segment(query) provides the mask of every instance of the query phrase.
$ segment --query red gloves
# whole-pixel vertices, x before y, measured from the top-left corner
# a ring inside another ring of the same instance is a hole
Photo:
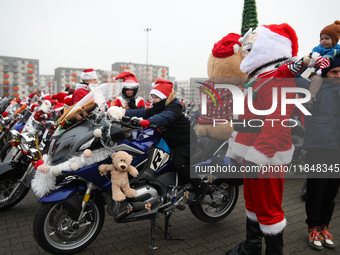
[[[139,125],[144,128],[146,128],[150,125],[148,124],[151,124],[151,122],[147,120],[144,120],[140,121]]]

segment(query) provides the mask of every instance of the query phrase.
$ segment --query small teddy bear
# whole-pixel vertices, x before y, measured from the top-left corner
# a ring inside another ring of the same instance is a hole
[[[139,174],[136,168],[130,165],[132,161],[132,156],[127,153],[123,151],[118,151],[111,155],[112,160],[112,164],[104,164],[100,165],[98,169],[101,175],[106,175],[109,170],[111,172],[112,192],[112,199],[117,202],[121,202],[125,200],[126,197],[131,198],[137,196],[137,191],[131,188],[129,184],[128,174],[129,172],[131,176],[135,177]]]

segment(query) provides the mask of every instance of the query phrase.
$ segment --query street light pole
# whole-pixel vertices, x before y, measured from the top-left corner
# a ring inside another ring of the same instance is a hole
[[[151,28],[147,28],[143,30],[147,32],[147,39],[146,54],[146,73],[145,88],[145,100],[147,100],[148,96],[148,91],[147,93],[148,85],[147,81],[148,77],[148,32],[151,31]]]

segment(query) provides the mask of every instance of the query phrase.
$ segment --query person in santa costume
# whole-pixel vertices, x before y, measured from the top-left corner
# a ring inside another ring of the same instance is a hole
[[[243,45],[243,53],[245,57],[240,66],[241,71],[249,75],[245,88],[248,92],[248,87],[252,87],[252,95],[246,94],[244,102],[244,115],[238,115],[238,121],[234,120],[234,131],[229,141],[229,148],[226,156],[239,162],[243,161],[245,171],[254,171],[244,173],[244,195],[247,219],[246,224],[246,241],[238,245],[226,253],[227,255],[240,254],[261,254],[263,237],[265,239],[267,255],[283,254],[283,231],[287,223],[282,207],[282,203],[284,180],[284,171],[274,172],[268,172],[265,176],[258,172],[254,172],[269,166],[276,167],[281,167],[291,162],[294,150],[291,139],[290,129],[282,125],[281,121],[289,119],[295,105],[289,104],[286,108],[286,115],[281,115],[281,88],[296,88],[295,79],[285,79],[294,77],[303,67],[302,61],[294,57],[291,62],[281,65],[277,65],[297,55],[298,47],[298,41],[295,31],[287,23],[258,26],[254,31],[250,30],[240,41]],[[253,100],[253,105],[256,110],[269,110],[273,103],[273,88],[277,88],[277,106],[275,111],[268,115],[258,115],[251,112],[247,103],[250,96]],[[254,119],[261,120],[264,124],[259,128],[253,128],[246,123]],[[294,93],[287,93],[286,98],[293,99],[297,95]]]
[[[93,69],[87,69],[83,71],[81,75],[81,82],[76,84],[76,89],[73,94],[72,97],[71,103],[72,105],[78,102],[90,92],[90,84],[94,84],[94,87],[97,83],[97,79],[96,71]]]
[[[144,100],[141,96],[137,96],[139,85],[138,81],[135,76],[135,75],[129,72],[123,72],[114,78],[116,79],[114,80],[122,80],[122,88],[121,95],[116,98],[115,106],[123,107],[127,110],[132,109],[145,109],[145,104]]]

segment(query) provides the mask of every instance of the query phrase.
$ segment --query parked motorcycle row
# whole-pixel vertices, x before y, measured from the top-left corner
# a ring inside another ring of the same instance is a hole
[[[239,188],[228,184],[228,179],[203,179],[210,184],[212,192],[199,204],[193,203],[194,194],[190,183],[181,183],[172,163],[173,159],[171,150],[155,127],[141,129],[138,119],[123,117],[122,121],[113,121],[109,119],[103,106],[108,99],[114,96],[109,84],[102,84],[76,104],[68,114],[94,99],[97,106],[85,119],[62,126],[58,121],[63,112],[52,114],[51,118],[40,122],[35,119],[33,113],[26,109],[19,113],[20,117],[14,115],[10,121],[2,117],[0,124],[0,132],[8,131],[11,136],[4,134],[3,145],[12,144],[4,152],[3,162],[0,166],[0,211],[8,210],[24,199],[30,188],[39,198],[40,206],[33,221],[33,231],[36,242],[46,251],[55,254],[72,254],[82,250],[93,242],[101,231],[105,220],[105,209],[117,224],[143,220],[150,220],[150,249],[157,249],[154,238],[155,219],[160,214],[164,214],[164,239],[172,239],[168,231],[170,217],[175,213],[181,213],[187,206],[196,218],[204,222],[213,223],[225,219],[232,211],[237,203]],[[110,174],[102,176],[98,170],[99,165],[112,163],[110,155],[116,151],[125,151],[134,157],[131,164],[140,172],[137,177],[129,177],[130,186],[137,191],[137,195],[119,203],[112,200],[111,181]],[[221,141],[202,139],[198,143],[193,164],[201,164],[218,157],[224,156],[228,143]],[[91,156],[85,156],[84,152],[91,150]],[[297,153],[296,159],[301,160],[301,153]]]

